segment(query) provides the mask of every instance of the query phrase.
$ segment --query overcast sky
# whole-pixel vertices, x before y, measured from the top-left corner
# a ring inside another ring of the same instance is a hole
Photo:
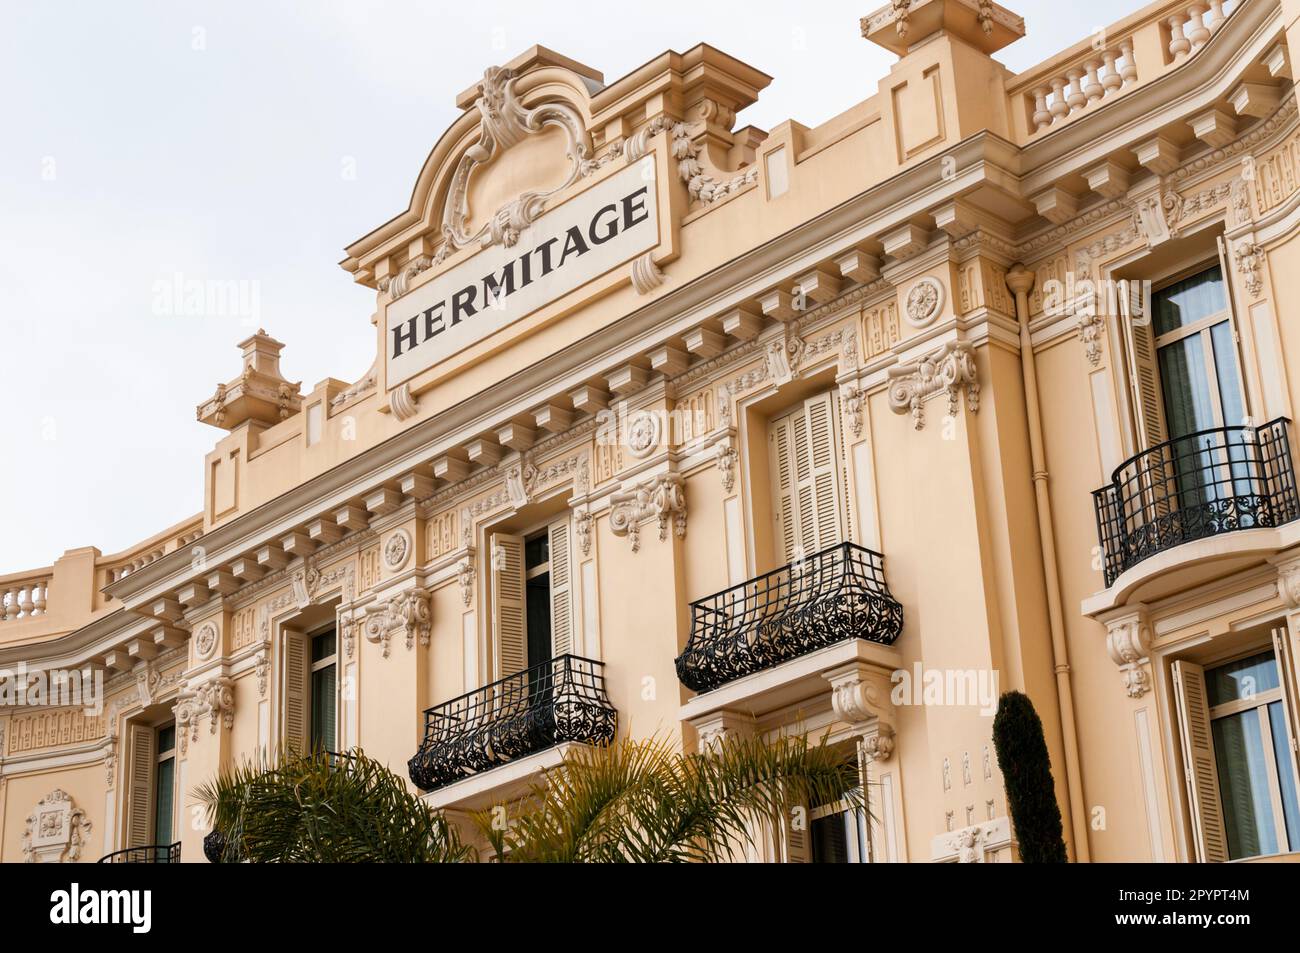
[[[704,40],[774,76],[772,84],[738,122],[768,128],[790,117],[813,127],[873,93],[893,57],[859,37],[858,20],[880,2],[659,2],[639,13],[637,4],[557,2],[178,2],[5,0],[0,13],[0,79],[6,91],[0,165],[0,574],[49,564],[67,549],[90,545],[115,553],[202,509],[202,458],[221,433],[195,421],[195,406],[239,370],[237,343],[258,325],[286,344],[281,367],[307,390],[327,376],[354,381],[373,361],[372,295],[337,267],[344,246],[405,208],[416,176],[433,143],[455,116],[454,96],[487,68],[538,42],[617,78],[667,49],[685,50]],[[1007,5],[1026,18],[1028,36],[999,55],[1011,69],[1021,71],[1136,8],[1139,0],[1025,0]],[[243,283],[250,296],[240,314],[190,315],[169,311],[158,290],[176,279]]]

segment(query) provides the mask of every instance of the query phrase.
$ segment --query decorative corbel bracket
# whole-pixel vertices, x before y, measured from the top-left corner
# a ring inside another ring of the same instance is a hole
[[[651,478],[637,485],[634,489],[613,494],[611,498],[610,526],[614,536],[630,538],[633,552],[638,552],[640,547],[639,527],[642,522],[653,517],[658,520],[660,541],[666,540],[670,519],[677,538],[685,538],[687,522],[687,510],[684,479],[680,474],[667,472]]]
[[[395,634],[405,639],[408,651],[413,649],[417,638],[423,647],[429,644],[432,626],[431,593],[427,589],[415,587],[393,595],[388,599],[367,607],[363,633],[368,641],[381,644],[383,657],[389,657],[391,639]]]
[[[1126,693],[1130,698],[1139,699],[1150,690],[1152,683],[1149,667],[1149,620],[1144,604],[1126,607],[1123,613],[1104,620],[1107,627],[1107,652],[1119,669]]]
[[[891,670],[858,659],[847,664],[823,673],[822,677],[830,683],[832,706],[836,716],[856,729],[862,735],[862,752],[873,760],[886,761],[892,756],[896,741],[896,709],[891,696]]]
[[[978,412],[980,388],[977,369],[972,346],[966,341],[950,341],[938,350],[915,362],[889,369],[889,399],[891,410],[899,414],[910,412],[917,430],[923,429],[925,424],[923,404],[926,399],[943,391],[947,395],[949,416],[956,416],[961,392],[965,389],[967,406],[972,413]]]

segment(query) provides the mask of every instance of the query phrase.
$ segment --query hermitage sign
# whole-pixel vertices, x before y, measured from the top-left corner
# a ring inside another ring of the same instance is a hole
[[[649,156],[540,216],[512,247],[492,246],[390,304],[387,309],[385,351],[389,389],[651,249],[658,243],[659,230],[654,158]]]

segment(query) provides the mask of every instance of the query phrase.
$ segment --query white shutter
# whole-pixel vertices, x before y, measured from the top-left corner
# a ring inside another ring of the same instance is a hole
[[[492,592],[493,624],[496,630],[499,666],[496,678],[502,678],[526,669],[528,664],[527,651],[524,560],[523,556],[524,542],[522,537],[504,534],[493,534],[491,538]]]
[[[1229,860],[1206,692],[1204,670],[1201,666],[1185,661],[1176,661],[1173,665],[1175,695],[1190,807],[1192,814],[1197,862],[1221,862]]]
[[[1300,752],[1300,675],[1295,666],[1295,657],[1291,649],[1287,628],[1273,629],[1272,635],[1278,667],[1284,717],[1290,754],[1286,764],[1279,765],[1279,771],[1291,770],[1296,789],[1300,791],[1300,764],[1297,759]],[[1292,844],[1292,850],[1296,849],[1297,845]]]
[[[795,560],[800,548],[805,557],[838,544],[846,539],[842,464],[839,455],[836,397],[832,391],[809,399],[792,412],[772,421],[769,428],[770,459],[775,523],[782,555],[787,563]]]
[[[548,526],[549,544],[549,577],[550,583],[552,658],[570,654],[573,650],[571,545],[570,547],[570,521],[567,515]]]
[[[132,724],[129,731],[130,757],[128,765],[129,776],[125,847],[142,847],[152,843],[154,777],[157,762],[155,730],[151,727]]]
[[[1129,379],[1134,412],[1138,450],[1144,450],[1168,440],[1153,328],[1154,314],[1145,313],[1151,308],[1144,308],[1139,283],[1125,282],[1119,297],[1123,313],[1121,317],[1129,363]]]
[[[307,639],[303,634],[285,629],[283,635],[284,671],[284,745],[287,750],[306,751],[310,744],[308,720],[308,670]]]

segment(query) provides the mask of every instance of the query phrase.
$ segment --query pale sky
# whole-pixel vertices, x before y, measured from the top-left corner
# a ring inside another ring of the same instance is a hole
[[[115,553],[202,509],[203,457],[222,433],[195,421],[195,406],[240,369],[236,343],[260,325],[285,344],[281,368],[306,391],[325,377],[354,381],[373,361],[372,294],[337,267],[344,246],[404,209],[426,155],[455,115],[454,96],[493,66],[539,43],[595,68],[610,82],[667,49],[684,50],[703,40],[770,74],[775,81],[737,123],[769,128],[788,118],[813,126],[872,94],[894,57],[859,37],[858,20],[883,2],[660,2],[646,7],[610,2],[381,2],[4,0],[0,38],[0,84],[7,91],[0,145],[0,574],[48,565],[67,549],[90,545]],[[1027,36],[998,55],[1011,70],[1023,70],[1137,8],[1140,0],[1025,0],[1004,4],[1026,18]],[[175,278],[238,283],[256,295],[241,314],[184,315],[157,308],[156,292]]]

